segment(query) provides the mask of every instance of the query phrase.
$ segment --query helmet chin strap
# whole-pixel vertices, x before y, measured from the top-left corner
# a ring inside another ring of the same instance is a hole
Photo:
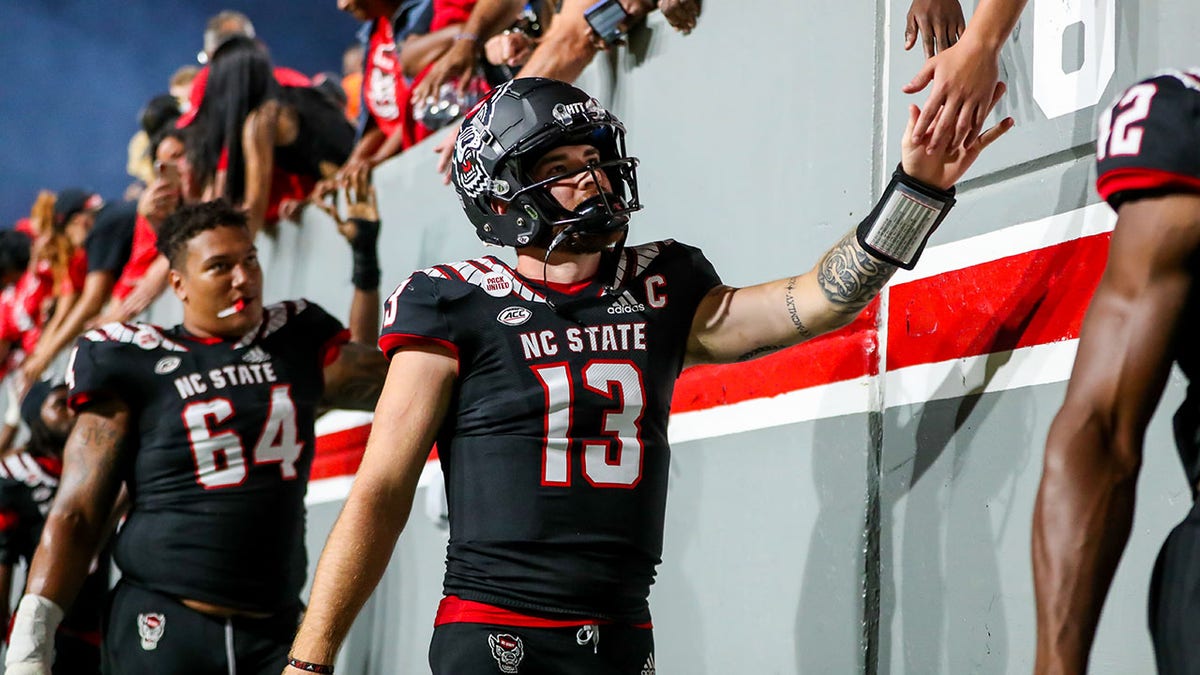
[[[548,262],[552,252],[569,237],[578,233],[588,233],[584,225],[587,220],[579,220],[568,225],[555,235],[547,247],[543,262],[543,283],[549,288],[548,275]],[[606,193],[602,192],[596,196],[582,202],[573,212],[578,215],[589,215],[588,211],[596,211],[598,206],[602,206],[607,214],[611,215],[613,211],[611,204]],[[615,293],[616,280],[615,275],[616,266],[614,258],[614,264],[610,265],[613,277],[605,284],[604,292],[607,296]],[[614,247],[618,252],[622,249],[627,238],[628,229],[624,228],[620,237],[615,243]],[[550,297],[546,297],[546,302],[550,309],[556,313],[560,313]]]

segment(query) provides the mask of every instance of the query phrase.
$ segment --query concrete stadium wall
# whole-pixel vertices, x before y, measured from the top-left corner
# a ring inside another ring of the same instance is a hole
[[[1082,310],[1101,267],[1112,216],[1094,193],[1091,154],[1097,108],[1142,75],[1199,61],[1190,32],[1200,19],[1195,3],[1031,0],[1001,62],[1011,92],[999,109],[1019,123],[959,185],[959,202],[916,272],[898,275],[871,321],[854,329],[850,355],[835,340],[791,350],[767,364],[685,374],[690,392],[715,392],[715,401],[677,414],[664,560],[652,596],[659,673],[1022,673],[1032,668],[1034,637],[1029,526],[1045,434],[1062,397]],[[699,29],[687,38],[677,35],[656,15],[626,50],[600,57],[579,83],[610,105],[628,125],[647,209],[633,220],[631,242],[671,237],[702,247],[730,285],[745,285],[806,271],[827,247],[869,211],[896,162],[908,99],[898,89],[920,67],[920,56],[900,51],[907,1],[754,4],[706,2]],[[1145,617],[1146,586],[1158,544],[1190,505],[1170,439],[1169,413],[1183,396],[1177,373],[1150,430],[1134,532],[1104,612],[1092,666],[1097,674],[1153,671]],[[418,505],[378,591],[356,624],[338,667],[352,673],[423,672],[440,586],[446,536]],[[450,191],[439,184],[429,143],[378,169],[385,290],[414,269],[484,253]],[[344,314],[350,290],[348,256],[327,219],[309,212],[299,228],[285,223],[278,238],[261,242],[275,298],[305,296]],[[862,373],[760,396],[727,394],[760,376],[781,382],[827,365],[832,353]],[[314,565],[348,479],[335,477],[310,490],[310,548]]]

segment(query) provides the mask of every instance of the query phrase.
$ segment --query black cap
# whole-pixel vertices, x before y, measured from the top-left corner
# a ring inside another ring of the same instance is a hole
[[[21,417],[27,426],[32,427],[40,418],[41,409],[48,396],[56,389],[67,387],[61,382],[56,383],[46,380],[40,380],[32,384],[21,403],[20,408]]]
[[[97,193],[81,188],[66,188],[57,193],[55,205],[55,214],[56,224],[62,226],[71,219],[75,214],[85,210],[97,210],[105,204],[103,200]]]

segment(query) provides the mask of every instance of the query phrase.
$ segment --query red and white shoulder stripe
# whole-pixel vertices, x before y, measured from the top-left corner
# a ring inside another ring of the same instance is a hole
[[[484,257],[431,267],[416,272],[434,278],[461,282],[476,286],[495,297],[514,295],[531,302],[545,302],[544,295],[529,285],[510,267],[502,261],[492,256]],[[408,280],[400,288],[407,286]]]
[[[142,323],[124,323],[112,322],[86,332],[83,337],[91,342],[111,342],[133,344],[145,349],[163,348],[169,351],[184,352],[188,351],[186,347],[166,337],[158,326]]]
[[[31,487],[57,487],[59,479],[45,468],[39,464],[33,456],[26,452],[19,452],[0,457],[0,478],[6,478],[18,481]]]
[[[675,241],[671,239],[661,240],[636,246],[625,248],[618,260],[615,278],[624,282],[637,277],[644,273],[651,263]]]

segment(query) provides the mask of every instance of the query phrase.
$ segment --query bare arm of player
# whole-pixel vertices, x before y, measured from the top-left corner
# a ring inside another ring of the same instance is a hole
[[[747,360],[799,343],[848,324],[879,292],[896,270],[895,266],[879,260],[861,246],[855,233],[851,231],[823,255],[815,267],[802,275],[743,288],[717,286],[702,300],[696,311],[689,338],[688,364]],[[947,190],[964,174],[982,150],[1012,127],[1012,118],[1007,118],[989,130],[970,149],[959,147],[933,154],[927,154],[924,143],[912,140],[911,131],[920,111],[911,105],[908,126],[903,142],[902,163],[905,173],[922,183]],[[1004,85],[998,83],[993,98],[993,105],[1003,93]]]
[[[128,426],[129,410],[120,399],[110,398],[91,405],[80,413],[64,448],[64,464],[60,485],[30,567],[26,592],[49,598],[65,608],[74,600],[106,531],[121,485],[118,471],[124,454],[123,445]]]
[[[1191,269],[1200,246],[1200,196],[1176,194],[1122,204],[1110,247],[1109,260],[1084,321],[1077,355],[1064,403],[1052,423],[1047,440],[1043,473],[1034,511],[1032,554],[1037,610],[1036,674],[1084,672],[1104,600],[1130,531],[1145,430],[1164,389],[1172,361],[1172,344],[1194,281]]]
[[[374,408],[383,385],[388,362],[375,346],[378,338],[380,301],[378,289],[380,274],[377,253],[377,242],[380,225],[374,187],[364,173],[351,176],[344,192],[348,201],[346,208],[348,219],[343,219],[334,204],[322,199],[314,203],[335,222],[339,232],[349,243],[353,256],[352,281],[354,288],[349,317],[350,343],[342,346],[336,360],[325,368],[325,393],[321,405],[345,409],[370,410]]]
[[[431,346],[400,349],[392,358],[364,456],[349,495],[325,545],[316,570],[307,611],[292,648],[292,657],[311,663],[332,664],[350,626],[387,567],[394,545],[408,518],[418,480],[438,430],[448,409],[458,368],[455,356],[443,347]],[[301,673],[298,669],[288,668],[285,673]]]

